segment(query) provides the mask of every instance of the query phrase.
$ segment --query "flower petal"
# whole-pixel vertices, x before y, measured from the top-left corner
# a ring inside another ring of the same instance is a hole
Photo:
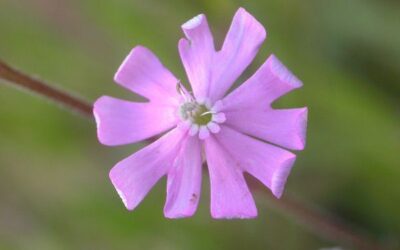
[[[152,101],[164,101],[176,102],[178,95],[176,88],[179,81],[176,78],[169,70],[165,68],[156,56],[148,49],[142,46],[136,46],[125,59],[123,63],[122,63],[114,77],[115,81],[124,87]]]
[[[226,124],[242,132],[290,149],[299,150],[304,149],[307,117],[307,108],[280,110],[274,110],[270,107],[271,103],[281,96],[294,89],[301,87],[302,83],[272,54],[267,60],[253,76],[223,99],[223,106],[222,110],[225,114],[227,118]]]
[[[136,103],[105,96],[103,96],[96,101],[94,105],[94,113],[97,125],[97,130],[99,141],[103,144],[113,146],[137,142],[161,133],[171,128],[177,124],[178,120],[177,116],[175,114],[177,107],[158,104],[148,103]]]
[[[270,189],[275,196],[279,198],[282,195],[287,178],[294,163],[296,157],[293,153],[272,145],[260,141],[245,135],[230,128],[225,126],[224,125],[220,132],[216,136],[221,144],[226,150],[236,161],[240,168],[254,176]]]
[[[171,168],[168,174],[167,189],[167,198],[164,210],[164,215],[168,218],[179,218],[191,216],[193,215],[197,208],[200,195],[202,169],[201,148],[199,140],[197,137],[189,136],[186,141],[182,146],[182,148],[178,156],[175,161],[173,168]]]
[[[211,33],[205,15],[200,14],[182,25],[182,27],[187,39],[181,39],[178,45],[180,56],[193,90],[195,97],[199,99],[207,96],[208,87],[210,82],[211,72],[210,68],[212,65],[212,59],[215,52],[212,34]]]
[[[246,110],[224,111],[227,118],[226,120],[226,124],[235,129],[241,132],[278,145],[289,149],[298,150],[304,149],[306,140],[307,114],[307,108],[297,108],[295,109],[280,109],[276,110],[272,109],[266,110]]]
[[[243,72],[255,57],[260,47],[266,36],[266,32],[263,26],[250,14],[244,8],[239,8],[234,17],[232,23],[228,32],[221,50],[217,54],[213,64],[212,83],[208,92],[210,100],[215,101],[223,97],[226,92]]]
[[[223,110],[226,111],[251,109],[249,110],[263,110],[269,107],[270,104],[281,96],[293,90],[302,86],[302,82],[295,77],[274,55],[271,55],[261,67],[257,71],[257,72],[244,83],[228,95],[223,100]]]
[[[215,134],[218,136],[210,136],[205,142],[205,149],[206,155],[210,178],[211,194],[211,214],[213,218],[252,218],[257,216],[257,209],[251,194],[245,180],[241,169],[236,162],[217,140],[219,138],[219,134]],[[223,129],[219,132],[221,133]]]
[[[184,133],[181,129],[174,129],[153,143],[120,162],[111,169],[109,176],[114,186],[128,210],[132,210],[139,204],[149,191],[161,177],[165,175],[172,166],[175,159],[178,154]]]

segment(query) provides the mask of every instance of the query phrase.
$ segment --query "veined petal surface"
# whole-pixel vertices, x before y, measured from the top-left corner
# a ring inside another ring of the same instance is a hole
[[[96,101],[94,105],[94,115],[96,119],[98,139],[103,144],[111,146],[133,143],[149,138],[165,131],[175,126],[179,119],[176,114],[177,106],[150,102],[144,103],[137,103],[106,96],[103,96]]]
[[[148,99],[152,102],[177,103],[179,99],[179,96],[176,87],[179,81],[160,61],[150,50],[142,46],[136,46],[128,55],[117,71],[114,77],[115,82],[128,89]]]
[[[162,176],[166,175],[169,170],[173,165],[181,147],[182,141],[184,139],[185,132],[182,130],[177,128],[172,130],[156,141],[135,153],[129,157],[116,164],[111,170],[109,176],[114,186],[128,210],[133,210],[140,203],[150,190]]]
[[[301,81],[296,78],[276,57],[272,55],[267,60],[254,75],[222,100],[223,105],[222,109],[227,118],[226,124],[244,133],[281,146],[289,149],[298,150],[304,149],[305,145],[306,128],[308,112],[307,108],[285,109],[271,109],[271,103],[283,95],[293,90],[302,86]]]
[[[296,158],[294,154],[288,151],[250,137],[234,130],[226,126],[224,126],[220,133],[216,135],[216,138],[229,154],[235,159],[236,165],[242,171],[247,172],[260,180],[263,184],[269,188],[276,197],[281,197],[288,176]]]
[[[224,42],[221,50],[216,55],[214,59],[212,71],[212,81],[208,94],[208,98],[212,101],[216,101],[222,98],[229,89],[252,61],[257,54],[260,47],[266,37],[266,32],[263,26],[250,14],[244,8],[239,8],[234,17]]]
[[[193,136],[188,136],[185,140],[179,153],[174,162],[173,167],[169,170],[167,184],[167,197],[164,209],[165,216],[169,218],[179,218],[191,216],[195,213],[199,201],[201,188],[202,167],[201,144],[198,138]]]
[[[185,69],[194,94],[196,98],[203,98],[207,96],[209,86],[211,82],[212,73],[211,70],[213,66],[212,62],[215,52],[213,40],[213,37],[209,28],[205,15],[201,14],[184,23],[182,27],[187,39],[183,38],[179,41],[178,47],[181,59]]]
[[[244,178],[242,170],[238,162],[230,155],[219,141],[216,136],[210,136],[205,142],[205,150],[210,178],[211,200],[211,214],[213,218],[253,218],[257,216],[257,209],[251,194]]]

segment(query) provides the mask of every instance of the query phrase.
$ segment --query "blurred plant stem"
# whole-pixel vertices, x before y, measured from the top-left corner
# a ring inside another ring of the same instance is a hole
[[[247,182],[252,190],[265,194],[268,200],[268,206],[287,217],[294,219],[299,224],[313,233],[323,238],[331,241],[348,245],[356,249],[369,250],[387,249],[377,242],[362,234],[350,227],[348,223],[318,208],[313,204],[308,204],[305,202],[298,199],[292,195],[286,194],[282,199],[277,199],[269,193],[265,187],[254,178],[250,176],[246,176]]]
[[[373,250],[386,249],[377,242],[354,230],[346,223],[330,216],[318,209],[314,208],[310,205],[293,198],[287,195],[283,198],[279,200],[275,198],[253,178],[247,178],[250,186],[253,190],[265,194],[268,199],[268,203],[271,207],[279,212],[292,218],[298,223],[315,234],[327,240],[347,245],[356,248],[354,249]],[[92,105],[69,93],[54,87],[19,71],[13,68],[4,62],[0,60],[0,79],[4,79],[11,84],[46,98],[58,104],[71,110],[77,111],[86,117],[92,120]]]
[[[48,99],[64,107],[77,111],[83,115],[92,118],[92,105],[89,103],[71,94],[66,91],[56,88],[30,76],[19,71],[13,68],[4,62],[0,60],[0,78],[5,80],[14,85],[23,89],[39,95]]]

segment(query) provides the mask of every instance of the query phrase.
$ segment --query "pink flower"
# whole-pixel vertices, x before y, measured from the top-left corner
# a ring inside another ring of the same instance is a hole
[[[243,175],[244,171],[254,176],[270,189],[278,199],[283,193],[285,182],[297,156],[281,147],[293,150],[302,150],[305,145],[305,136],[307,116],[307,108],[283,109],[271,109],[271,103],[284,94],[302,86],[301,82],[272,54],[256,73],[235,90],[224,96],[237,79],[252,61],[266,36],[265,30],[259,22],[241,7],[235,15],[221,50],[215,50],[212,36],[205,15],[200,14],[181,26],[186,36],[179,41],[179,52],[192,88],[193,95],[184,88],[176,77],[166,69],[151,51],[141,46],[135,47],[126,58],[115,75],[115,81],[127,89],[148,99],[146,103],[137,103],[104,96],[98,99],[94,106],[98,137],[102,144],[112,146],[138,142],[165,132],[159,139],[114,166],[110,172],[110,178],[128,210],[134,210],[159,179],[167,175],[167,195],[164,211],[165,217],[174,218],[192,216],[196,210],[200,195],[203,160],[207,162],[211,188],[211,214],[213,218],[251,218],[257,216],[257,209]]]

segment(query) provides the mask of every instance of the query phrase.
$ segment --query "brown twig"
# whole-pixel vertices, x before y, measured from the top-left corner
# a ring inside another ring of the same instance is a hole
[[[253,190],[261,192],[267,196],[270,205],[278,211],[283,213],[292,217],[300,224],[307,228],[315,234],[330,241],[342,243],[357,249],[372,250],[386,249],[383,246],[359,233],[354,230],[346,224],[340,222],[332,217],[326,215],[317,210],[313,209],[309,206],[286,195],[283,199],[278,200],[271,196],[264,187],[261,188],[259,184],[254,179],[250,179],[249,184]],[[39,80],[33,78],[12,68],[0,60],[0,78],[8,81],[13,84],[29,90],[51,100],[56,103],[77,111],[89,118],[92,118],[92,107],[89,103],[77,98],[70,94],[55,88]]]
[[[28,75],[21,72],[11,67],[4,62],[0,60],[0,79],[3,79],[14,85],[16,85],[51,100],[56,103],[79,112],[85,116],[92,117],[92,105],[66,92],[45,83],[37,79],[33,78]]]

